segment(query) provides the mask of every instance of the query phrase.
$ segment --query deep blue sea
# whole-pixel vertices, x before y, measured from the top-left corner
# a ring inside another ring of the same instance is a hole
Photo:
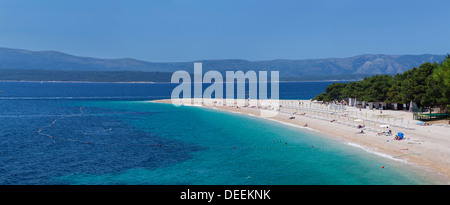
[[[150,84],[106,83],[49,83],[27,82],[0,82],[0,184],[30,184],[34,185],[61,184],[236,184],[247,185],[298,184],[302,185],[317,184],[428,184],[432,182],[398,162],[390,160],[337,140],[323,137],[313,131],[306,130],[259,118],[205,108],[184,106],[176,107],[172,105],[147,102],[156,99],[168,99],[175,85],[167,83]],[[280,99],[309,99],[322,92],[331,82],[290,82],[280,84]]]

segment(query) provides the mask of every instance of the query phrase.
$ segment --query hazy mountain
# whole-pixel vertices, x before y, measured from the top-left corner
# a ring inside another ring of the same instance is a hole
[[[445,55],[432,55],[428,54],[420,55],[383,55],[379,54],[375,55],[370,54],[344,58],[311,59],[301,60],[281,60],[251,61],[235,59],[217,60],[204,60],[194,61],[203,63],[203,72],[210,70],[216,70],[224,73],[225,70],[276,70],[280,71],[280,77],[296,77],[313,76],[336,75],[363,74],[393,74],[405,71],[426,62],[433,62],[445,60]],[[88,57],[80,57],[54,51],[31,51],[18,49],[0,48],[0,69],[17,69],[81,71],[120,71],[173,72],[179,70],[185,70],[189,72],[193,72],[193,62],[147,62],[129,58],[119,59],[103,59]]]

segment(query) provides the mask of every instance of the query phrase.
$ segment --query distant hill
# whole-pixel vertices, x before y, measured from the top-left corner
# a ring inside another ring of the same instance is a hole
[[[433,55],[429,54],[419,55],[396,55],[368,54],[345,58],[310,59],[302,60],[279,60],[251,61],[236,59],[214,60],[199,60],[194,62],[203,62],[203,72],[210,70],[216,70],[224,74],[226,70],[241,70],[245,71],[252,70],[275,70],[280,71],[280,78],[289,79],[305,79],[309,76],[361,76],[373,74],[396,74],[418,66],[425,62],[438,62],[445,59],[445,55]],[[147,62],[129,58],[117,59],[103,59],[88,57],[83,57],[75,56],[55,51],[31,51],[18,49],[4,48],[0,48],[0,69],[17,70],[89,71],[132,71],[155,72],[167,72],[171,73],[178,70],[183,70],[193,73],[193,62]]]
[[[170,82],[171,80],[172,73],[168,72],[154,72],[132,71],[89,71],[45,70],[36,70],[14,69],[0,69],[0,81],[51,81],[74,82]]]

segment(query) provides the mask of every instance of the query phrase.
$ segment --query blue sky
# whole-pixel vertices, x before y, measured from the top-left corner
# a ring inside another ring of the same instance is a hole
[[[362,54],[445,54],[450,52],[450,27],[448,23],[450,19],[450,1],[446,0],[415,1],[355,0],[331,0],[303,1],[269,0],[168,0],[151,1],[79,0],[74,1],[60,0],[45,1],[0,0],[0,47],[18,48],[38,51],[45,50],[54,50],[76,55],[103,58],[133,58],[155,62],[203,60],[210,59],[239,59],[256,60],[349,57]]]

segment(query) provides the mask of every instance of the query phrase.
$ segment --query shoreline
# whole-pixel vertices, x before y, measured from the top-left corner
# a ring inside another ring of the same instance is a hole
[[[115,82],[117,81],[111,82],[89,81],[37,81],[17,80],[0,80],[0,82],[16,82],[21,83],[19,82],[28,83],[26,82],[35,83],[115,83],[124,84],[128,83],[135,84],[133,83],[140,84],[159,84],[157,83],[166,84],[171,84],[171,82],[162,82],[142,81],[133,81]],[[360,81],[358,80],[315,80],[311,81],[275,81],[273,82],[284,83],[297,83],[316,82],[334,82],[353,81]],[[270,82],[272,81],[267,81]],[[225,83],[227,82],[222,82]]]
[[[164,83],[171,83],[169,82],[158,82],[144,81],[140,81],[132,82],[134,81],[126,82],[103,82],[85,81],[28,81],[10,80],[0,80],[0,82],[8,82],[25,83],[124,83],[135,83],[140,84],[138,83],[147,84]]]
[[[294,110],[285,106],[299,102],[304,104],[313,103],[309,100],[280,100],[280,104],[284,105],[284,109],[280,109],[276,116],[261,116],[263,108],[252,108],[249,106],[227,106],[223,105],[203,103],[199,104],[199,100],[196,98],[191,106],[196,106],[215,109],[227,112],[236,113],[257,117],[300,128],[306,128],[305,130],[316,132],[322,136],[344,141],[347,145],[359,148],[376,155],[395,161],[395,163],[403,163],[427,170],[429,174],[425,176],[440,184],[446,185],[450,184],[450,143],[450,139],[446,139],[446,135],[450,131],[450,127],[442,126],[419,126],[409,122],[408,126],[392,125],[388,128],[379,128],[380,124],[386,124],[386,122],[375,123],[371,125],[370,121],[364,122],[366,126],[364,134],[355,134],[360,130],[354,127],[360,123],[353,120],[358,115],[358,111],[362,113],[374,112],[371,110],[361,110],[346,106],[347,110],[342,112],[351,113],[351,115],[341,116],[337,113],[334,115],[326,115],[320,112],[315,113],[315,111],[306,107],[298,107]],[[383,113],[388,113],[384,116],[393,116],[408,118],[412,119],[412,113],[397,111],[383,110]],[[405,139],[400,141],[394,139],[395,133],[402,132],[405,134]],[[164,100],[154,100],[149,102],[173,104],[169,98]],[[394,134],[391,136],[378,135],[378,132],[391,130]],[[186,105],[186,99],[183,99],[182,104]],[[293,115],[294,111],[301,111]],[[296,119],[289,119],[292,115]],[[334,119],[333,123],[330,119]],[[307,123],[307,127],[303,126]]]

